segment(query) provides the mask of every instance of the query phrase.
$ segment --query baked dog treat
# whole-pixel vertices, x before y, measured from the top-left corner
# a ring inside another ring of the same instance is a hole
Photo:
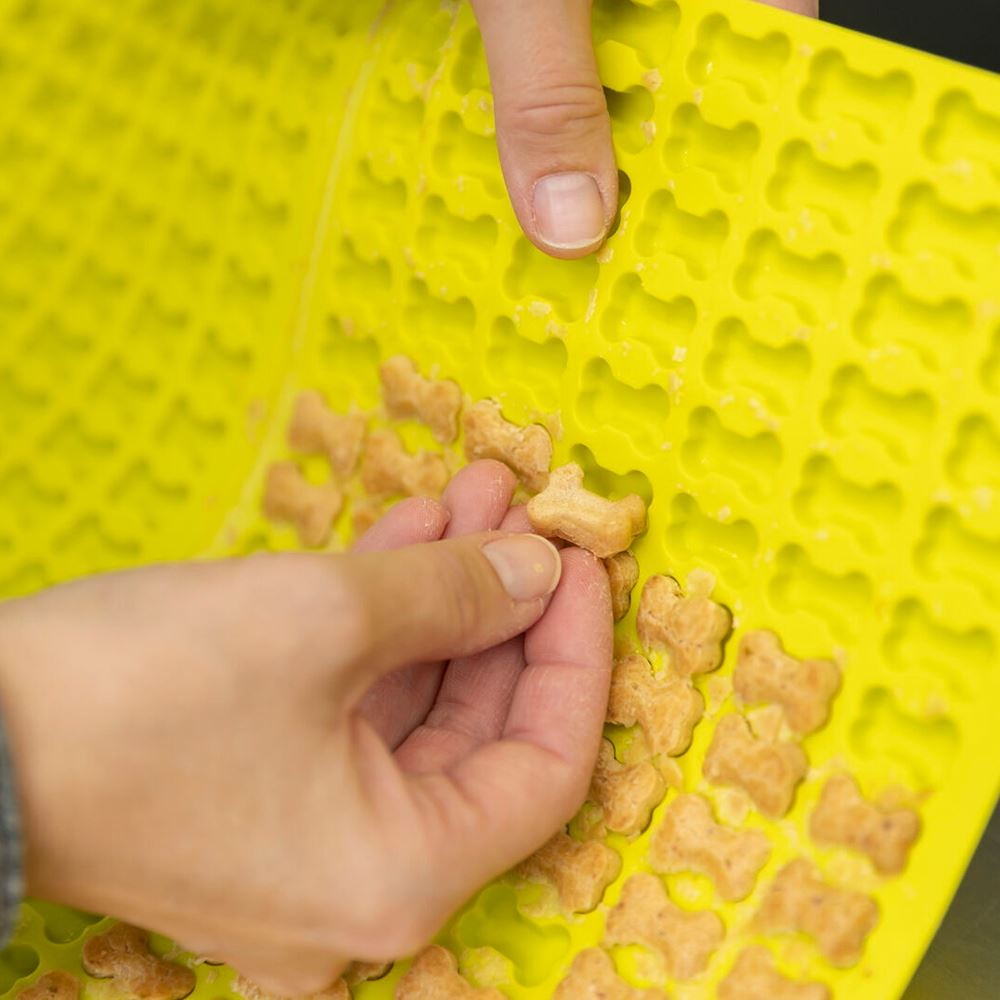
[[[82,964],[85,971],[95,978],[110,979],[116,992],[129,1000],[181,1000],[193,991],[197,979],[191,969],[156,956],[149,949],[149,934],[145,931],[126,923],[117,923],[105,933],[89,938],[82,948]]]
[[[827,985],[815,981],[807,982],[792,980],[778,972],[769,951],[761,946],[749,946],[742,951],[732,969],[719,985],[717,993],[718,1000],[830,1000],[831,994]]]
[[[393,966],[393,962],[373,962],[353,961],[343,973],[343,980],[349,986],[354,986],[360,983],[380,979],[387,975]]]
[[[618,875],[621,869],[621,858],[615,851],[600,841],[592,840],[581,842],[560,831],[538,850],[519,864],[516,870],[526,880],[550,885],[556,890],[562,907],[569,912],[589,912],[599,904],[607,887]]]
[[[238,975],[232,981],[232,990],[246,1000],[351,1000],[349,988],[343,978],[338,978],[330,987],[312,994],[291,998],[279,997],[264,991],[255,983],[245,977]]]
[[[603,825],[606,829],[628,836],[641,832],[647,826],[652,811],[662,800],[666,791],[666,782],[660,772],[649,759],[629,765],[620,763],[615,757],[613,746],[606,740],[602,740],[588,798],[601,810]]]
[[[17,1000],[79,1000],[81,986],[80,981],[74,976],[62,970],[53,970],[42,975],[31,985],[19,991],[16,995]]]
[[[822,727],[828,721],[831,702],[840,686],[840,670],[832,661],[819,659],[799,660],[785,652],[778,637],[770,631],[760,630],[745,634],[741,639],[733,679],[734,689],[746,704],[769,702],[779,705],[789,726],[799,735],[806,735]]]
[[[720,897],[728,902],[743,899],[752,891],[757,875],[770,856],[771,846],[767,836],[759,830],[738,830],[716,823],[708,800],[697,794],[680,794],[669,803],[653,836],[648,855],[649,862],[656,871],[665,874],[693,871],[707,875],[713,882]]]
[[[813,863],[802,857],[787,864],[776,876],[753,922],[754,928],[766,932],[791,933],[803,932],[813,938],[828,961],[839,967],[847,967],[857,962],[866,937],[878,922],[878,908],[872,899],[860,893],[836,888],[826,883]]]
[[[724,926],[719,916],[710,910],[688,911],[676,906],[670,899],[660,878],[647,873],[638,873],[631,876],[624,886],[618,903],[608,915],[604,940],[607,945],[641,945],[659,953],[663,958],[668,974],[679,979],[688,979],[705,970],[711,955],[720,944],[724,936]]]
[[[883,809],[866,800],[851,776],[841,773],[830,778],[824,787],[818,804],[810,819],[810,834],[819,843],[846,846],[867,855],[881,874],[892,875],[900,873],[905,867],[909,852],[920,831],[920,819],[915,811],[908,809]]]
[[[599,558],[606,558],[628,549],[636,535],[646,529],[646,506],[644,501],[634,493],[614,502],[589,491],[583,485],[584,474],[579,464],[570,463],[552,471],[546,488],[527,503],[527,513],[533,529],[544,536],[561,538],[591,552]]]
[[[628,726],[637,724],[641,727],[652,752],[672,756],[683,753],[689,746],[694,728],[701,719],[704,709],[703,697],[687,680],[677,677],[668,669],[654,675],[651,664],[640,654],[628,654],[615,662],[610,689],[607,722]]]
[[[297,396],[287,434],[289,444],[296,450],[308,454],[322,454],[327,457],[334,472],[341,480],[349,478],[353,474],[360,456],[367,426],[367,417],[361,413],[339,414],[332,411],[327,405],[321,393],[314,390],[304,390]]]
[[[678,582],[670,576],[655,575],[648,579],[641,594],[636,623],[639,640],[646,649],[667,652],[674,671],[685,677],[716,670],[723,661],[722,643],[732,628],[732,619],[728,609],[710,599],[707,592],[695,591],[684,597]]]
[[[477,988],[464,979],[458,971],[456,958],[449,950],[437,945],[431,945],[418,954],[395,988],[395,1000],[508,1000],[501,992],[494,988]]]
[[[380,367],[384,403],[389,416],[395,418],[415,417],[428,426],[437,440],[443,443],[451,443],[457,438],[457,423],[462,401],[462,392],[454,381],[429,379],[422,376],[408,357],[397,355],[386,360]]]
[[[631,551],[626,550],[605,559],[604,563],[608,576],[612,601],[613,617],[616,622],[624,618],[630,608],[632,591],[636,584],[639,574],[639,564]]]
[[[500,406],[495,401],[483,399],[475,403],[463,413],[464,445],[465,456],[470,462],[482,459],[492,459],[505,463],[531,492],[542,491],[547,485],[553,450],[550,434],[542,427],[534,423],[523,427],[504,419]]]
[[[343,495],[339,487],[333,482],[318,484],[309,483],[295,462],[287,461],[273,463],[268,470],[265,485],[263,504],[264,513],[270,520],[294,524],[300,541],[303,546],[312,548],[324,546],[329,540],[333,523],[340,511],[343,501]]]
[[[553,1000],[667,1000],[667,995],[658,989],[640,989],[633,987],[618,976],[613,962],[607,952],[599,948],[588,948],[577,954],[566,977],[560,982],[553,995]]]
[[[741,716],[731,713],[719,720],[703,764],[703,774],[713,784],[739,787],[746,791],[759,810],[768,817],[779,818],[786,814],[791,805],[796,788],[806,774],[808,763],[805,753],[797,744],[786,742],[773,742],[756,738],[752,733],[746,720]]]
[[[409,453],[396,433],[388,429],[380,429],[369,435],[362,464],[361,476],[363,488],[371,495],[382,497],[393,495],[438,497],[449,480],[449,469],[442,455],[425,451],[414,454]]]

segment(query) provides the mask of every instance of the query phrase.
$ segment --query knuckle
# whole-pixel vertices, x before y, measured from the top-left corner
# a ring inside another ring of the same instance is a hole
[[[599,83],[553,84],[523,95],[498,108],[497,113],[505,130],[519,135],[544,141],[551,140],[552,136],[571,136],[586,133],[607,123],[607,107],[604,92]]]

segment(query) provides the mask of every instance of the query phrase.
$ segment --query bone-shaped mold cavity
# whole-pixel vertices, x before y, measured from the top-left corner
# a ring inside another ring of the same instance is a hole
[[[562,964],[569,950],[570,938],[568,931],[561,924],[537,922],[526,917],[519,909],[516,894],[509,886],[494,884],[483,890],[458,921],[455,930],[457,938],[468,948],[490,946],[512,963],[518,982],[525,986],[533,986],[545,980],[554,968]]]
[[[605,86],[604,91],[616,144],[628,152],[639,152],[651,142],[654,134],[652,120],[654,113],[654,104],[652,95],[648,88],[643,86],[634,86],[624,91],[617,91]]]
[[[525,385],[531,389],[540,405],[552,407],[556,405],[561,381],[567,362],[567,350],[563,339],[553,336],[539,342],[523,337],[518,333],[512,320],[505,316],[500,316],[494,322],[490,331],[487,361],[491,371],[505,384]]]
[[[370,145],[373,167],[380,173],[404,174],[409,164],[417,157],[421,142],[421,134],[426,108],[424,103],[418,95],[402,100],[392,94],[387,83],[384,79],[375,90],[367,111],[360,119],[367,141]],[[440,172],[453,164],[453,147],[449,144],[453,134],[442,126],[433,155],[435,165]],[[452,112],[447,125],[461,127],[461,119]]]
[[[875,686],[866,692],[861,702],[858,714],[850,729],[850,743],[860,759],[896,762],[907,770],[911,784],[918,789],[939,787],[946,778],[960,741],[958,729],[951,719],[943,715],[927,716],[913,714],[902,705],[888,689]]]
[[[33,348],[21,364],[20,371],[30,381],[45,384],[67,385],[84,367],[85,361],[92,347],[91,338],[72,329],[64,320],[53,317],[46,317],[28,329]]]
[[[703,216],[687,212],[680,208],[673,193],[665,189],[653,193],[646,205],[635,237],[636,247],[643,256],[658,258],[665,255],[673,255],[681,258],[692,277],[703,279],[713,272],[718,265],[722,249],[729,232],[729,220],[721,210],[710,211]]]
[[[141,297],[125,320],[125,335],[129,344],[129,363],[145,371],[156,371],[165,362],[173,358],[182,343],[189,324],[189,316],[184,310],[169,308],[153,294],[147,294]]]
[[[715,411],[701,406],[689,416],[688,434],[681,451],[682,462],[692,476],[699,478],[705,475],[719,475],[735,484],[748,499],[757,502],[772,494],[776,488],[775,477],[782,458],[781,444],[773,433],[766,431],[747,436],[724,427]]]
[[[962,161],[974,161],[987,164],[995,176],[1000,177],[1000,116],[980,108],[968,93],[960,91],[951,91],[943,96],[938,103],[933,122],[926,133],[924,146],[929,156],[937,162],[955,163]]]
[[[694,328],[696,320],[696,309],[693,301],[687,296],[679,296],[670,300],[664,300],[645,290],[640,276],[632,271],[619,277],[612,288],[609,302],[601,314],[600,331],[609,340],[615,342],[638,342],[646,345],[661,366],[674,365],[673,354],[676,342],[686,340]]]
[[[1000,489],[1000,435],[994,422],[984,414],[974,414],[965,418],[957,428],[953,445],[946,461],[946,469],[951,480],[960,488],[987,489]]]
[[[888,228],[889,245],[901,252],[918,256],[930,254],[942,257],[951,262],[962,277],[971,278],[981,271],[993,277],[1000,271],[1000,205],[990,205],[971,210],[963,210],[947,203],[927,183],[910,186],[902,195],[896,217]]]
[[[787,545],[778,554],[775,561],[775,573],[769,585],[769,594],[776,608],[785,613],[806,612],[823,623],[833,636],[848,643],[856,638],[865,616],[871,613],[873,589],[870,579],[865,575],[856,571],[838,574],[816,565],[805,550],[797,545]]]
[[[812,367],[811,355],[805,344],[795,341],[778,346],[771,346],[755,338],[741,319],[730,317],[718,323],[713,332],[711,348],[704,362],[704,373],[708,383],[725,392],[750,391],[758,394],[772,412],[781,415],[791,412],[800,398],[802,387]]]
[[[359,208],[366,219],[383,220],[398,227],[398,219],[405,209],[407,198],[406,184],[398,178],[384,180],[376,177],[369,162],[361,162],[355,176],[355,182],[350,194],[351,202]]]
[[[6,433],[10,435],[33,423],[39,411],[46,405],[48,394],[24,383],[23,376],[0,370],[0,413],[3,413]]]
[[[373,338],[350,333],[338,317],[327,317],[320,339],[320,356],[326,364],[331,399],[349,399],[353,397],[360,401],[365,400],[374,403],[379,393],[378,365],[379,361],[378,346]]]
[[[843,437],[859,436],[876,440],[882,444],[890,458],[901,463],[911,462],[924,442],[934,420],[936,408],[932,399],[927,393],[917,390],[901,394],[885,391],[872,384],[862,370],[854,366],[846,366],[838,371],[832,380],[830,393],[821,413],[824,426],[831,432]]]
[[[703,169],[715,176],[723,190],[732,193],[738,192],[748,181],[754,157],[760,145],[760,134],[758,128],[750,122],[742,122],[731,127],[716,125],[706,121],[696,104],[687,103],[679,107],[673,116],[664,150],[665,163],[672,172],[680,172],[692,167]]]
[[[475,326],[476,312],[472,302],[464,296],[451,302],[431,293],[425,282],[415,278],[410,281],[404,313],[408,336],[418,343],[437,343],[446,356],[451,355],[456,345],[469,342],[469,330]]]
[[[63,944],[78,940],[88,928],[101,919],[100,917],[67,907],[39,900],[32,899],[28,905],[42,918],[46,938],[54,943]]]
[[[118,429],[114,436],[96,432],[87,421],[71,416],[66,416],[43,438],[42,443],[46,455],[53,465],[79,481],[86,481],[92,477],[95,470],[108,460],[118,447],[117,435],[122,429]]]
[[[350,287],[356,291],[349,305],[345,305],[344,323],[359,326],[375,330],[385,324],[385,304],[392,284],[392,272],[388,262],[379,257],[371,261],[363,259],[356,251],[353,243],[345,237],[341,244],[338,264],[333,275],[334,287]]]
[[[836,253],[828,252],[813,256],[805,256],[786,248],[775,233],[768,231],[757,231],[748,241],[743,259],[734,276],[734,285],[741,296],[748,299],[772,297],[789,303],[806,324],[819,324],[834,311],[837,295],[846,275],[846,268],[843,260]]]
[[[610,39],[636,51],[643,63],[651,67],[661,62],[669,48],[673,34],[680,21],[680,9],[673,0],[663,0],[650,4],[633,2],[629,0],[598,0],[594,5],[593,20],[602,37]]]
[[[890,626],[883,639],[883,651],[888,663],[898,670],[921,669],[938,676],[949,688],[959,694],[968,693],[970,683],[975,684],[977,676],[990,670],[995,660],[996,650],[992,633],[983,627],[959,628],[934,616],[922,601],[908,597],[893,608]]]
[[[865,222],[880,182],[879,172],[871,163],[859,162],[847,167],[832,165],[819,158],[805,141],[795,140],[784,146],[779,155],[775,172],[767,188],[767,198],[776,208],[797,213],[804,208],[815,209],[827,215],[835,229],[843,233],[852,232]]]
[[[734,30],[726,17],[720,14],[713,14],[706,18],[699,27],[696,47],[688,58],[688,72],[695,81],[704,85],[716,80],[730,80],[742,86],[751,99],[759,103],[772,99],[776,91],[783,70],[789,59],[791,48],[788,38],[784,34],[773,32],[761,37],[753,37]]]
[[[949,507],[941,506],[931,511],[926,520],[924,531],[915,551],[915,557],[918,568],[931,579],[943,581],[957,580],[968,584],[995,605],[1000,605],[1000,538],[987,536],[970,528],[956,511]]]
[[[18,944],[14,944],[5,948],[0,956],[0,989],[9,992],[16,982],[29,976],[39,967],[40,959],[38,954],[33,948]]]
[[[457,46],[457,55],[453,64],[451,76],[453,85],[463,95],[475,90],[489,91],[490,81],[480,33],[475,26],[464,32]]]
[[[866,485],[855,481],[842,474],[827,455],[815,455],[806,462],[799,487],[792,500],[797,515],[805,524],[820,530],[835,526],[843,529],[853,536],[862,547],[868,549],[883,549],[886,539],[902,511],[904,502],[901,491],[893,482],[881,481]]]
[[[858,339],[874,349],[911,350],[928,369],[935,371],[950,367],[957,363],[973,321],[969,305],[956,297],[933,302],[912,295],[895,275],[881,274],[871,279],[865,289],[861,306],[854,318],[852,327]]]
[[[727,522],[705,514],[694,497],[683,493],[675,496],[671,502],[670,523],[667,529],[666,538],[670,551],[687,556],[693,564],[711,562],[730,585],[735,588],[746,585],[752,572],[759,542],[757,531],[751,522],[741,519]]]
[[[894,135],[901,127],[913,94],[914,87],[911,77],[903,71],[895,70],[879,76],[850,67],[841,52],[825,51],[815,56],[811,64],[808,83],[801,93],[800,104],[803,114],[814,121],[823,122],[840,119],[856,123],[872,141],[882,142]]]
[[[421,223],[416,235],[417,248],[429,263],[443,261],[464,271],[469,278],[478,279],[491,258],[498,231],[496,220],[485,214],[471,220],[461,218],[449,211],[440,197],[432,196],[422,206]]]
[[[584,369],[577,401],[578,414],[583,422],[594,428],[614,427],[628,436],[634,446],[647,452],[654,451],[665,438],[665,426],[669,408],[669,400],[666,392],[660,385],[650,384],[640,387],[633,387],[616,378],[607,362],[601,358],[592,358]]]
[[[552,307],[560,320],[571,321],[581,318],[587,310],[590,293],[597,281],[598,263],[593,255],[570,261],[556,260],[542,253],[524,238],[520,238],[515,247],[511,263],[504,277],[504,287],[508,294],[517,299],[530,298],[536,308]]]
[[[578,444],[573,446],[570,453],[572,461],[576,462],[584,470],[584,486],[593,492],[612,499],[617,499],[633,494],[640,496],[648,508],[653,498],[653,489],[648,477],[642,471],[634,470],[621,474],[616,473],[601,465],[594,454],[586,445]]]
[[[469,130],[456,112],[449,111],[441,117],[432,153],[433,165],[442,178],[461,186],[463,177],[471,177],[479,181],[490,197],[498,197],[503,189],[495,141],[492,137],[477,134]]]

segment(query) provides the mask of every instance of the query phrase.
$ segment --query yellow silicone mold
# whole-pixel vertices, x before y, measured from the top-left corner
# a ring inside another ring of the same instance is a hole
[[[780,946],[780,961],[828,982],[840,998],[884,1000],[900,993],[946,906],[1000,787],[994,716],[1000,692],[995,621],[1000,603],[1000,300],[1000,81],[975,71],[738,0],[599,1],[593,23],[623,179],[618,228],[598,257],[564,264],[542,257],[520,234],[504,194],[492,136],[492,104],[478,35],[468,7],[438,0],[338,3],[327,0],[0,0],[0,595],[16,595],[77,574],[147,561],[293,545],[291,532],[266,525],[257,511],[263,468],[279,454],[294,392],[316,385],[338,406],[378,404],[377,362],[400,350],[459,382],[471,397],[495,396],[518,422],[558,414],[557,459],[581,462],[592,486],[613,494],[636,490],[650,501],[650,529],[636,548],[644,573],[711,571],[740,631],[772,627],[795,654],[839,657],[845,676],[830,725],[804,742],[813,768],[786,820],[764,824],[776,849],[748,902],[719,906],[729,935],[702,980],[668,986],[681,1000],[708,997],[749,936],[744,925],[778,866],[798,851],[815,858],[829,877],[874,893],[882,916],[858,966],[834,973],[803,940]],[[527,915],[538,890],[502,878],[479,893],[441,935],[473,981],[495,982],[515,1000],[549,997],[579,948],[598,943],[625,876],[643,867],[648,832],[632,843],[612,837],[625,869],[595,912],[568,920]],[[847,766],[870,794],[897,783],[922,796],[923,831],[904,876],[883,880],[847,852],[815,849],[803,826],[826,773]],[[16,942],[0,959],[0,994],[9,995],[46,967],[79,970],[80,941],[105,923],[39,903],[27,903]],[[718,905],[705,879],[672,875],[667,884],[683,905]],[[687,787],[701,787],[700,763],[715,723],[706,718],[681,764]],[[228,997],[229,970],[198,965],[197,1000]],[[356,988],[359,999],[390,998],[402,963],[385,980]],[[625,974],[637,968],[628,949],[615,956]],[[719,691],[700,681],[714,713]]]

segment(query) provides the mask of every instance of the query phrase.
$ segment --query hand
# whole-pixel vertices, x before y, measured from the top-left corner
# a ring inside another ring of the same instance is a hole
[[[540,249],[558,258],[577,258],[598,249],[617,211],[617,174],[606,103],[593,52],[591,28],[591,0],[471,0],[484,40],[494,97],[498,147],[502,169],[514,211],[527,237]],[[816,17],[819,0],[762,0],[771,5]]]
[[[509,511],[514,477],[499,463],[481,462],[462,470],[441,499],[403,501],[375,526],[350,555],[269,554],[212,563],[166,565],[87,579],[0,605],[0,687],[20,794],[30,892],[164,932],[196,952],[224,960],[280,996],[310,993],[331,983],[349,959],[386,960],[415,951],[477,887],[530,853],[570,817],[583,799],[599,744],[610,676],[612,627],[606,576],[592,555],[503,529],[525,530],[523,511]]]

